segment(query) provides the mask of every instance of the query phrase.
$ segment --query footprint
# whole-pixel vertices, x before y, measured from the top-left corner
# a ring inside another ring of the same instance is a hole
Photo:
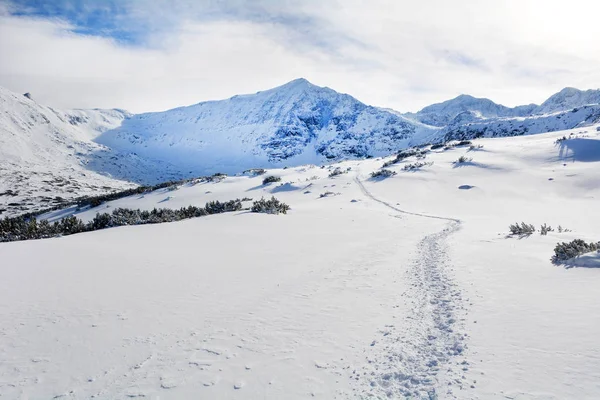
[[[161,388],[166,389],[171,389],[177,387],[177,382],[172,378],[165,377],[161,377]]]
[[[233,386],[235,390],[239,390],[242,389],[242,388],[245,384],[245,382],[243,381],[236,381]]]

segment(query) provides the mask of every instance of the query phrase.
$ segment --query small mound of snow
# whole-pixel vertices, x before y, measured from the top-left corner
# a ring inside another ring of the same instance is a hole
[[[303,188],[296,186],[295,187],[292,183],[288,182],[278,186],[271,190],[271,193],[285,192],[299,190]]]

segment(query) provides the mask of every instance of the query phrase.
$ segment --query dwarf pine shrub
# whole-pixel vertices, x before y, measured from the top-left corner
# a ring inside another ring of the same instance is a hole
[[[330,172],[329,176],[330,178],[347,173],[347,170],[343,170],[339,167],[337,167],[331,172]]]
[[[403,150],[397,153],[394,159],[388,161],[383,164],[382,168],[386,168],[393,165],[398,163],[410,157],[416,157],[417,159],[421,159],[425,158],[428,151],[423,149],[415,148],[412,148]]]
[[[551,232],[555,230],[550,226],[549,226],[544,223],[540,228],[540,235],[542,235],[544,236],[548,234],[548,232]]]
[[[556,263],[560,263],[561,261],[565,261],[570,259],[590,252],[597,251],[600,249],[600,242],[594,243],[593,242],[587,243],[583,240],[579,239],[576,239],[568,243],[564,242],[556,244],[554,251],[554,255],[551,260]]]
[[[519,223],[518,222],[514,224],[510,224],[509,229],[512,235],[527,236],[533,234],[536,230],[534,225],[523,222]]]
[[[459,141],[455,146],[468,146],[472,145],[472,142],[469,140],[461,140],[463,141]]]
[[[270,184],[268,183],[273,183],[281,181],[281,177],[273,176],[269,176],[265,178],[264,177],[262,184],[265,185]]]
[[[254,202],[252,206],[251,211],[256,213],[279,214],[286,214],[290,207],[290,206],[280,201],[273,196],[270,200],[265,200],[263,197],[259,200]]]
[[[470,162],[472,161],[472,158],[467,157],[463,155],[462,155],[453,163],[458,164],[460,164]]]
[[[330,191],[326,191],[326,192],[320,194],[319,197],[320,198],[335,196],[338,195],[335,193]]]
[[[250,175],[257,176],[265,174],[267,172],[265,169],[261,168],[251,168],[253,169],[249,169],[242,172],[245,174],[249,174]]]
[[[403,170],[404,171],[415,171],[420,169],[423,167],[428,166],[432,166],[433,164],[433,162],[414,162],[416,163],[412,163],[404,165]]]
[[[0,242],[47,238],[99,230],[119,226],[149,224],[178,221],[207,215],[242,210],[242,204],[240,199],[224,202],[214,201],[207,203],[205,207],[190,206],[177,209],[154,209],[150,211],[136,209],[116,208],[110,213],[98,213],[89,223],[84,223],[75,216],[69,216],[53,223],[44,220],[39,221],[33,216],[22,216],[0,219]]]
[[[380,170],[372,172],[371,175],[371,177],[375,179],[380,178],[387,178],[393,176],[397,174],[395,171],[393,171],[386,169],[380,169]]]

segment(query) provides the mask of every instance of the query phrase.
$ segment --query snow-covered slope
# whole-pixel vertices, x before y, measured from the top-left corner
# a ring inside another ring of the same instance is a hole
[[[417,161],[414,156],[391,167],[398,175],[380,181],[368,177],[390,158],[346,161],[323,168],[309,165],[266,172],[282,178],[281,184],[262,185],[262,176],[234,176],[218,182],[202,182],[117,200],[76,214],[83,219],[120,207],[151,209],[158,207],[176,208],[232,198],[274,196],[291,205],[288,215],[273,216],[242,211],[162,224],[121,227],[52,239],[0,244],[2,276],[0,280],[0,398],[15,399],[189,399],[470,399],[593,400],[600,398],[600,321],[600,270],[590,254],[568,269],[550,263],[555,243],[574,239],[599,240],[600,213],[595,212],[600,194],[600,134],[595,127],[522,137],[475,140],[473,151],[466,146],[430,150],[424,161],[434,163],[416,171],[404,171],[404,166]],[[539,227],[542,223],[569,228],[571,232],[552,232],[520,239],[507,237],[508,225],[521,220]],[[329,172],[338,166],[347,173],[329,178]],[[472,157],[471,162],[454,163],[460,156]]]
[[[164,112],[135,115],[117,129],[105,132],[96,141],[119,151],[134,152],[142,156],[165,161],[200,174],[216,172],[237,172],[246,168],[279,165],[297,165],[308,162],[317,163],[332,160],[389,154],[408,145],[416,130],[415,125],[395,113],[366,105],[348,95],[338,93],[333,90],[316,86],[303,79],[298,79],[279,87],[250,95],[235,96],[227,100],[205,102]]]
[[[133,182],[152,182],[168,180],[172,175],[168,165],[162,165],[133,155],[116,152],[92,141],[103,132],[118,127],[130,114],[122,110],[78,110],[62,111],[38,104],[31,96],[17,94],[0,87],[0,208],[2,216],[33,210],[58,204],[64,199],[90,194],[97,194],[111,190],[134,186]]]
[[[38,104],[29,94],[22,95],[0,88],[0,210],[12,214],[54,204],[65,198],[123,187],[136,183],[153,183],[220,172],[236,173],[249,168],[293,166],[309,163],[320,164],[343,160],[386,155],[410,145],[480,137],[515,136],[575,128],[600,121],[600,91],[566,88],[539,106],[531,105],[509,108],[485,99],[464,95],[442,103],[429,106],[415,114],[402,114],[395,111],[365,105],[351,96],[313,85],[304,79],[297,79],[282,86],[254,94],[235,96],[227,100],[206,102],[162,112],[131,115],[121,110],[81,110],[61,111]]]

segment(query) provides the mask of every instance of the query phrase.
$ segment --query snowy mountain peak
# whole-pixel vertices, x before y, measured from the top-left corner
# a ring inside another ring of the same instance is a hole
[[[466,94],[462,94],[450,100],[428,106],[411,116],[423,123],[435,126],[442,127],[452,123],[460,114],[467,113],[476,118],[486,118],[510,115],[510,109],[504,106],[497,104],[490,100],[485,98],[477,98]]]
[[[537,112],[541,114],[563,111],[586,105],[600,104],[600,90],[596,90],[592,89],[583,91],[572,87],[566,87],[546,100],[538,109]]]
[[[314,85],[306,79],[301,77],[296,79],[295,79],[279,87],[303,86],[316,86]]]
[[[314,85],[301,77],[276,88],[252,94],[236,96],[226,100],[205,102],[160,113],[140,114],[126,120],[120,128],[105,133],[96,140],[100,143],[127,152],[132,152],[178,165],[183,169],[199,173],[222,172],[237,172],[244,168],[305,163],[320,163],[325,160],[385,154],[407,146],[415,130],[415,126],[403,117],[388,111],[368,106],[348,95],[338,93],[331,89]]]
[[[456,110],[465,111],[474,111],[478,109],[494,108],[503,107],[486,98],[477,98],[470,95],[462,94],[454,98],[446,101],[428,106],[422,109],[419,113],[437,111],[452,111]]]

